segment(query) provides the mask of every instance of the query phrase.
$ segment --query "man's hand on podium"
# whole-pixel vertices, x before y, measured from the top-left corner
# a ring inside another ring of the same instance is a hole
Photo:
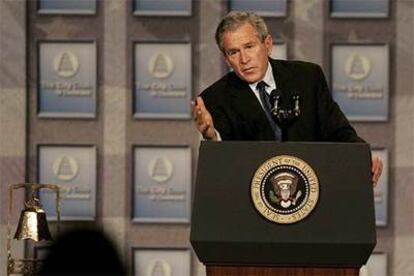
[[[215,128],[214,127],[213,121],[211,115],[208,110],[207,110],[201,97],[197,97],[195,102],[192,103],[193,107],[193,118],[195,122],[196,127],[198,130],[202,135],[204,139],[208,140],[212,140],[216,141],[217,139],[217,133]]]
[[[382,160],[377,156],[373,156],[372,159],[372,168],[371,166],[372,178],[373,186],[375,187],[378,183],[378,181],[380,177],[382,172],[383,166]]]

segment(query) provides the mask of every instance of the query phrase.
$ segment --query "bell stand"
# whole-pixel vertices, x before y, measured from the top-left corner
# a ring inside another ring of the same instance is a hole
[[[31,198],[35,198],[35,192],[41,189],[48,189],[54,191],[56,194],[56,205],[57,223],[56,227],[58,234],[60,230],[60,194],[59,187],[54,184],[23,183],[17,184],[9,184],[9,193],[7,221],[7,241],[6,245],[7,255],[7,275],[15,274],[32,275],[37,271],[40,261],[40,260],[33,258],[28,258],[16,260],[12,257],[11,250],[11,216],[13,204],[13,191],[22,188],[26,190],[30,189],[31,193]]]

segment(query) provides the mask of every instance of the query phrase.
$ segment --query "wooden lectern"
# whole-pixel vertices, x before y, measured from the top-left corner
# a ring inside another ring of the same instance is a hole
[[[190,241],[200,261],[206,265],[208,275],[358,275],[360,267],[366,263],[376,243],[376,235],[373,192],[371,181],[371,163],[370,150],[368,144],[334,143],[288,143],[266,142],[202,142],[199,152],[198,168],[193,205]],[[315,172],[319,181],[319,197],[313,210],[302,220],[289,224],[279,224],[266,219],[254,206],[251,194],[251,182],[258,168],[269,159],[280,155],[293,156],[306,162]]]

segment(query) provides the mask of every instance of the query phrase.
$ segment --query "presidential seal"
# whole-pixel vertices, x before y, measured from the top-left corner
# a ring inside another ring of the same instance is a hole
[[[283,224],[288,224],[297,222],[307,217],[316,206],[319,196],[319,182],[316,174],[312,168],[304,161],[294,156],[281,155],[272,158],[268,160],[259,167],[254,176],[251,185],[251,196],[255,207],[258,212],[267,219],[273,222]]]

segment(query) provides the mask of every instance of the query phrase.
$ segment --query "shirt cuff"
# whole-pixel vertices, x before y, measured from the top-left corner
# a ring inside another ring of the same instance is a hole
[[[222,139],[220,133],[216,130],[215,129],[216,135],[217,140],[215,141],[222,141]]]
[[[216,136],[216,140],[213,141],[219,141],[219,142],[223,141],[220,134],[217,130],[215,130]],[[204,138],[201,134],[200,132],[200,134],[201,140],[204,141],[209,141],[209,140]]]

